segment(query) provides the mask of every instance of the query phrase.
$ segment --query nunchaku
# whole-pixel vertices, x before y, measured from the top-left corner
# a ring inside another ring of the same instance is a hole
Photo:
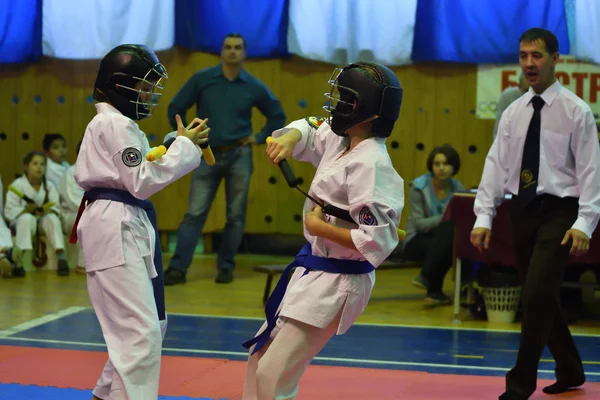
[[[16,188],[14,186],[10,185],[7,189],[12,192],[29,204],[35,204],[35,201],[27,196],[26,195]],[[48,202],[44,204],[43,205],[43,206],[37,208],[37,211],[47,211],[55,205],[55,203],[53,202]]]
[[[314,198],[304,191],[298,186],[300,182],[294,174],[287,160],[283,159],[278,164],[279,168],[283,175],[289,187],[294,188],[301,192],[302,194],[321,207],[323,214],[328,215],[335,216],[335,217],[351,223],[356,224],[348,211],[332,205],[324,203]],[[399,239],[403,240],[405,236],[405,231],[398,228],[397,231]],[[266,142],[267,146],[272,141],[273,137],[267,137]]]

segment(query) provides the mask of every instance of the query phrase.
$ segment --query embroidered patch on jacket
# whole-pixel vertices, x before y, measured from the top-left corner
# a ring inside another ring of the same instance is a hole
[[[319,117],[311,116],[304,119],[313,127],[317,129],[321,126],[324,121],[325,123],[326,118],[324,117]]]
[[[377,226],[378,222],[376,218],[373,213],[369,210],[369,208],[365,206],[361,210],[359,214],[359,222],[362,224],[372,226]]]
[[[142,156],[140,151],[138,149],[134,148],[127,148],[123,151],[122,156],[122,160],[125,165],[129,167],[135,167],[141,164],[142,160]]]

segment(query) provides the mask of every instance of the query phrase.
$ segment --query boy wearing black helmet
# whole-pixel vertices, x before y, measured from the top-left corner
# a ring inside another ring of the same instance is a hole
[[[93,392],[95,399],[158,399],[162,339],[166,330],[166,316],[162,275],[162,257],[156,229],[156,215],[148,197],[198,167],[201,160],[200,144],[207,142],[208,130],[205,120],[196,119],[185,129],[178,115],[178,133],[167,154],[155,162],[146,161],[145,156],[150,150],[148,140],[135,121],[150,117],[163,82],[167,77],[166,70],[152,50],[140,45],[120,45],[109,52],[101,62],[94,88],[97,114],[87,126],[76,162],[75,181],[85,192],[73,230],[71,243],[79,240],[83,251],[90,299],[101,326],[109,354],[109,359]]]
[[[275,164],[291,155],[298,160],[312,163],[317,170],[308,195],[322,202],[348,211],[354,223],[324,213],[308,198],[304,208],[304,233],[308,242],[282,276],[265,308],[267,320],[255,338],[243,343],[250,350],[243,399],[295,399],[298,392],[298,382],[311,361],[335,334],[344,334],[365,309],[375,282],[375,270],[395,248],[399,241],[397,230],[404,204],[403,180],[394,169],[385,144],[399,115],[403,91],[394,73],[386,67],[375,63],[356,63],[336,70],[329,81],[332,90],[324,95],[331,101],[325,108],[329,118],[310,117],[292,122],[284,128],[273,132],[273,140],[267,145],[267,154]],[[287,277],[294,266],[295,271],[288,285]]]

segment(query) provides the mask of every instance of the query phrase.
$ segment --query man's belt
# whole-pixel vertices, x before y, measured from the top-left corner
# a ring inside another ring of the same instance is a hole
[[[234,142],[230,145],[215,147],[211,146],[212,151],[221,153],[230,151],[245,145],[248,145],[249,143],[244,144],[242,140],[241,139]]]

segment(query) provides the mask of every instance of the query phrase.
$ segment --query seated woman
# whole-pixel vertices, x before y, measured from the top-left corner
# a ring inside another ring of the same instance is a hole
[[[406,227],[406,235],[404,243],[404,250],[406,257],[412,261],[423,263],[421,273],[413,280],[413,285],[427,290],[426,301],[437,304],[450,303],[450,298],[442,292],[443,281],[452,264],[453,244],[453,221],[442,222],[443,214],[453,194],[457,192],[466,192],[464,185],[452,177],[460,170],[460,157],[452,146],[447,144],[433,148],[427,159],[427,168],[429,172],[418,177],[410,183],[409,206],[410,212]]]

